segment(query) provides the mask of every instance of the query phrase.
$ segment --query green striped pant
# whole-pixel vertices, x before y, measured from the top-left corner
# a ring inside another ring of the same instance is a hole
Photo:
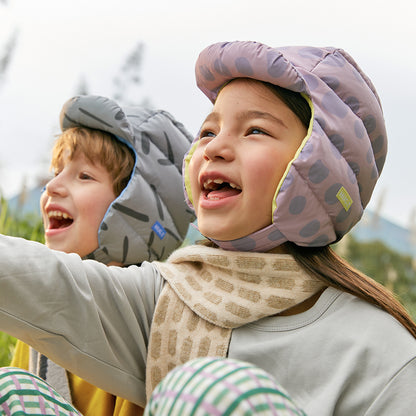
[[[174,369],[165,378],[155,389],[145,410],[145,416],[250,416],[257,415],[270,416],[274,415],[283,416],[307,416],[296,405],[284,390],[275,381],[272,376],[261,369],[251,364],[230,359],[212,358],[199,358]]]
[[[0,414],[7,416],[34,415],[75,416],[83,416],[74,408],[51,387],[43,380],[38,377],[19,368],[7,367],[0,369]]]
[[[304,412],[298,408],[285,391],[274,380],[270,375],[263,370],[250,364],[230,359],[212,358],[200,358],[173,369],[155,389],[145,410],[144,416],[271,416],[306,416]],[[61,397],[53,388],[40,378],[21,369],[8,367],[0,369],[0,414],[8,416],[32,415],[83,416]]]

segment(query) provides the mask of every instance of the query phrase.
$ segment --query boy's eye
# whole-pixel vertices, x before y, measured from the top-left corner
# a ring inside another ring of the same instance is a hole
[[[79,178],[83,180],[87,180],[94,179],[91,176],[86,173],[80,173],[79,177],[81,177]]]
[[[55,169],[53,172],[53,177],[57,177],[62,171],[62,169]]]

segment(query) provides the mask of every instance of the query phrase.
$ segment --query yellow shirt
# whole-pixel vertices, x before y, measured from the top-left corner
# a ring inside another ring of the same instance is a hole
[[[68,372],[68,378],[73,404],[84,416],[140,416],[144,413],[142,408],[124,399],[112,395],[94,386],[75,375]],[[11,362],[11,366],[22,368],[28,371],[29,367],[29,346],[18,340],[16,346],[13,358]]]

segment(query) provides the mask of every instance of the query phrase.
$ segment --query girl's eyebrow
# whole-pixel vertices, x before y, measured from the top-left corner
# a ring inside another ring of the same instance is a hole
[[[287,129],[288,128],[286,124],[285,124],[283,120],[267,112],[264,112],[256,110],[248,110],[238,114],[237,118],[240,122],[246,119],[250,120],[251,119],[263,119],[272,121],[281,125],[285,128]]]
[[[236,118],[240,122],[245,120],[258,119],[263,119],[272,121],[281,125],[287,129],[287,125],[283,121],[283,120],[269,113],[256,110],[248,110],[238,114]],[[206,118],[202,124],[212,121],[217,123],[221,118],[218,112],[211,112]]]
[[[219,121],[220,117],[219,113],[215,112],[211,112],[205,119],[202,124],[203,125],[205,123],[210,121],[217,122]]]

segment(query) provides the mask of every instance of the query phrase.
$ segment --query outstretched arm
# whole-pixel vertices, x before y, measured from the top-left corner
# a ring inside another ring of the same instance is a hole
[[[156,301],[162,288],[163,281],[153,264],[145,263],[140,267],[132,266],[128,268],[109,267],[94,261],[82,261],[79,256],[51,250],[41,244],[12,237],[0,236],[0,329],[24,341],[62,366],[103,389],[143,406],[145,402],[144,384],[147,347],[150,326]]]

